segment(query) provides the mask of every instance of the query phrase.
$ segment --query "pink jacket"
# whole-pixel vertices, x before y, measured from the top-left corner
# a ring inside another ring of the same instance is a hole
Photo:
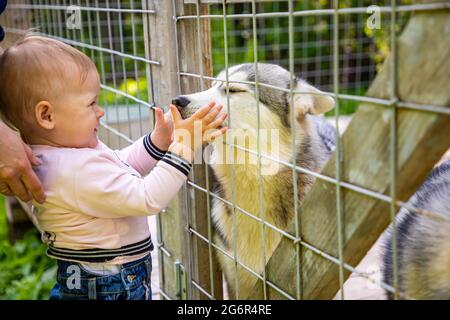
[[[153,249],[147,220],[147,216],[156,214],[166,207],[186,180],[191,167],[190,162],[172,153],[159,150],[152,142],[148,134],[121,151],[113,151],[100,141],[95,149],[60,148],[43,145],[35,145],[31,146],[35,155],[41,159],[43,164],[35,169],[43,184],[47,199],[44,204],[33,203],[39,227],[42,232],[42,239],[49,247],[47,253],[51,257],[64,260],[87,262],[107,262],[116,261],[122,257],[137,257]]]

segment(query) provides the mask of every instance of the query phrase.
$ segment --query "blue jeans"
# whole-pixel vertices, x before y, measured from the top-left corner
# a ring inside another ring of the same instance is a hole
[[[50,300],[151,300],[152,295],[151,290],[151,280],[152,262],[151,255],[142,259],[121,265],[120,272],[112,275],[103,276],[91,273],[86,270],[78,263],[58,260],[57,283],[52,290],[50,296]]]

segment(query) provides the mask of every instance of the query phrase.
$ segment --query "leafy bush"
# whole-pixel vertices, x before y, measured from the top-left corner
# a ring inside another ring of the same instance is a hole
[[[56,279],[56,262],[45,255],[46,247],[41,241],[39,232],[36,230],[31,230],[27,232],[23,239],[19,240],[13,245],[8,241],[6,216],[4,208],[4,198],[0,196],[0,299],[9,300],[23,300],[28,299],[32,300],[39,299],[47,299]]]
[[[121,82],[118,89],[119,90],[131,96],[135,97],[139,99],[147,102],[149,101],[147,89],[147,78],[141,78],[137,81],[134,79],[127,79]],[[99,104],[104,107],[114,106],[116,105],[135,104],[135,102],[128,98],[110,91],[105,90],[101,90],[99,100]]]

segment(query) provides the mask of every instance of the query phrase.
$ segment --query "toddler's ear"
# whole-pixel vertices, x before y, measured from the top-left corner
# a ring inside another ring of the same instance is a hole
[[[35,115],[36,121],[38,125],[45,129],[49,130],[53,129],[55,125],[55,121],[53,111],[53,106],[47,101],[41,101],[36,104],[35,108]]]

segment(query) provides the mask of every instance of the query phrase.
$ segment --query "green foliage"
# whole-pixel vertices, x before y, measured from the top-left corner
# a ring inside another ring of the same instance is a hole
[[[362,13],[339,15],[339,93],[363,95],[390,52],[390,13],[381,13],[381,29],[370,30],[366,25],[366,20],[370,14]],[[293,47],[294,73],[327,91],[333,91],[333,64],[334,20],[332,15],[293,16]],[[225,51],[224,23],[223,19],[211,19],[213,66],[215,73],[224,68],[226,52],[228,53],[228,65],[255,61],[254,52],[253,21],[251,17],[243,19],[226,19],[228,49]],[[275,63],[288,69],[290,56],[289,47],[289,17],[270,17],[256,19],[258,54],[256,61]],[[333,3],[329,0],[307,0],[294,2],[294,11],[326,9],[332,9]],[[257,4],[257,13],[282,12],[289,12],[288,2],[267,2]],[[252,13],[252,5],[248,3],[233,4],[227,5],[227,14]],[[339,8],[367,7],[374,4],[371,0],[343,0],[339,2]],[[346,114],[355,112],[358,103],[351,101],[341,101],[341,113]],[[399,13],[398,18],[397,33],[401,30],[408,18],[408,13]],[[211,14],[216,15],[224,14],[222,5],[211,6]],[[390,1],[379,1],[378,6],[390,5]],[[401,4],[409,4],[412,0],[401,0]]]
[[[127,79],[122,81],[118,89],[123,92],[138,99],[148,102],[147,79],[145,78],[141,78],[137,81],[134,79]],[[111,91],[101,90],[99,98],[99,104],[105,107],[117,105],[124,105],[128,103],[135,104],[135,103],[130,101],[130,99],[122,95],[119,95]]]
[[[4,208],[4,198],[0,195],[0,300],[48,299],[51,290],[55,282],[56,276],[56,263],[45,255],[46,246],[41,243],[39,232],[36,230],[32,230],[27,233],[24,238],[11,245],[7,238],[7,225],[6,216]]]
[[[339,15],[339,92],[346,94],[357,93],[363,95],[390,51],[390,12],[381,13],[381,29],[373,30],[367,28],[365,22],[369,15],[364,12]],[[335,29],[333,15],[297,16],[293,18],[293,40],[294,72],[324,90],[332,92],[333,74],[333,30]],[[82,31],[67,35],[81,42],[91,42],[97,46],[132,55],[145,56],[144,34],[142,17],[138,15],[100,12],[96,13],[85,11],[82,15],[82,21],[92,21],[92,25],[84,24]],[[254,61],[253,18],[226,19],[227,44],[225,49],[224,28],[224,20],[212,18],[211,23],[211,30],[213,73],[216,74],[225,67],[225,52],[228,51],[228,65]],[[109,86],[145,101],[151,99],[147,92],[146,63],[87,48],[81,48],[96,64],[103,82]],[[257,61],[275,63],[289,69],[289,18],[285,17],[257,18]],[[329,0],[306,0],[293,2],[295,11],[329,9],[333,8],[333,2]],[[104,89],[100,97],[100,104],[105,107],[113,105],[131,103],[130,99]],[[289,12],[288,2],[269,2],[255,4],[258,13]],[[229,3],[227,7],[227,14],[252,13],[252,3]],[[370,0],[343,0],[339,2],[339,8],[366,7],[375,4]],[[355,102],[349,101],[341,101],[341,112],[350,112],[356,109]],[[223,9],[221,4],[210,5],[210,14],[215,15],[223,15]],[[127,1],[120,1],[120,7],[129,8],[132,4],[136,10],[142,6],[140,2]],[[398,13],[399,31],[408,17],[408,13]],[[121,22],[112,24],[110,28],[101,28],[108,20]],[[381,6],[390,6],[390,0],[384,0],[376,3]],[[401,0],[399,4],[410,4],[412,0]]]

